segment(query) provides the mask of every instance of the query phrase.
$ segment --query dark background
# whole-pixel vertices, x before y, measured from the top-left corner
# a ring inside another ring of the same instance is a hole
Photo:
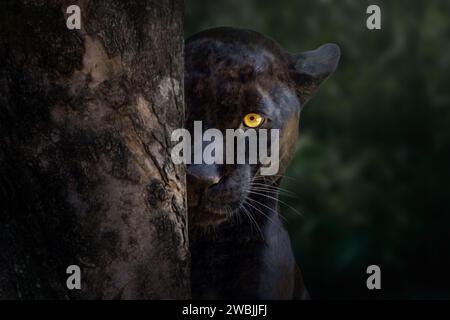
[[[450,147],[450,1],[438,0],[416,1],[348,1],[274,0],[267,1],[247,0],[186,0],[185,36],[210,27],[226,25],[254,29],[274,39],[289,51],[296,52],[313,49],[326,42],[338,42],[342,51],[342,59],[337,71],[324,85],[302,113],[300,137],[295,158],[285,179],[283,187],[295,193],[295,198],[285,196],[281,199],[302,212],[301,217],[287,207],[283,208],[297,259],[303,271],[312,298],[450,298],[450,218]],[[366,9],[369,4],[378,4],[382,11],[382,30],[371,31],[366,28]],[[366,269],[371,263],[381,267],[381,290],[374,292],[366,289]]]

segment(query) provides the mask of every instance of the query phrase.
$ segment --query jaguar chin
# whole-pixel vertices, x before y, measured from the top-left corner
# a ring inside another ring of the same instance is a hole
[[[248,165],[197,165],[193,164],[187,166],[187,176],[188,196],[188,211],[196,214],[189,215],[189,223],[191,227],[205,227],[211,225],[216,225],[225,221],[236,219],[244,206],[250,189],[251,167]],[[231,172],[220,176],[220,172],[227,169]],[[205,166],[207,166],[209,175],[207,179],[205,176]],[[235,167],[232,171],[230,166]]]

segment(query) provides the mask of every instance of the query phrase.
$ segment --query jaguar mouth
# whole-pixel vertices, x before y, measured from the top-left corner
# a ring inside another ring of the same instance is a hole
[[[216,225],[221,223],[227,220],[239,211],[239,205],[230,205],[230,203],[225,204],[221,202],[219,202],[202,201],[193,206],[189,206],[188,209],[189,220],[191,225],[203,226],[212,225]]]
[[[188,209],[190,225],[197,226],[201,226],[216,225],[226,221],[228,217],[227,213],[221,211],[215,210],[208,210],[207,208],[200,206],[190,207]]]
[[[188,191],[188,210],[189,222],[191,226],[196,225],[209,225],[218,224],[230,219],[238,213],[247,194],[245,191],[241,192],[234,190],[230,187],[226,188],[220,185],[209,187],[208,192]]]

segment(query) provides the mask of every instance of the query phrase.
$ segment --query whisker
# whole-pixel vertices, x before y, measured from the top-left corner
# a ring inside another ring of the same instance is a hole
[[[298,215],[303,216],[300,212],[288,204],[277,198],[263,193],[255,192],[250,190],[247,192],[252,193],[258,195],[264,196],[268,198],[273,199],[280,202],[281,203],[285,205],[291,209],[298,214]]]
[[[255,206],[248,202],[247,203],[248,205],[253,208],[260,212],[260,213],[270,221],[274,225],[281,230],[283,230],[279,224],[278,224],[272,219],[262,211]]]
[[[264,187],[271,188],[286,192],[287,193],[289,193],[295,195],[295,193],[289,190],[276,186],[269,185],[262,183],[250,183],[250,185],[252,185]]]
[[[266,208],[270,210],[275,213],[275,214],[279,216],[286,221],[287,221],[286,218],[279,214],[279,212],[260,202],[250,197],[248,197],[247,200],[254,202],[257,204],[261,205]],[[274,223],[276,222],[272,220],[272,219],[261,211],[260,212],[265,216]],[[259,211],[254,205],[253,207]]]
[[[244,202],[244,206],[242,208],[251,222],[251,225],[255,224],[254,225],[259,232],[261,236],[262,239],[265,240],[262,231],[259,226],[257,222],[251,214],[245,207],[245,200]]]
[[[298,198],[296,195],[288,193],[282,190],[274,189],[265,188],[261,187],[251,187],[251,190],[260,191],[266,191],[270,193],[273,193],[274,195],[278,195],[278,194],[286,196],[293,198]]]
[[[298,181],[298,178],[290,176],[284,175],[283,175],[273,174],[275,175],[265,176],[262,175],[254,176],[255,179],[259,178],[266,179],[266,177],[278,177],[290,179],[296,181]]]

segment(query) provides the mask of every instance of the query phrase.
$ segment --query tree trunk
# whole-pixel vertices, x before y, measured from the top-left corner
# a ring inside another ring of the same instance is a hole
[[[56,0],[3,0],[0,6],[0,144],[0,199],[1,203],[0,228],[0,298],[127,299],[189,298],[189,257],[186,222],[184,167],[173,165],[170,156],[172,130],[183,126],[184,108],[182,92],[183,59],[182,50],[183,4],[181,0],[101,0],[60,1]],[[66,7],[75,4],[81,8],[81,30],[68,30]],[[81,290],[69,290],[66,285],[68,265],[78,265],[81,269]]]

